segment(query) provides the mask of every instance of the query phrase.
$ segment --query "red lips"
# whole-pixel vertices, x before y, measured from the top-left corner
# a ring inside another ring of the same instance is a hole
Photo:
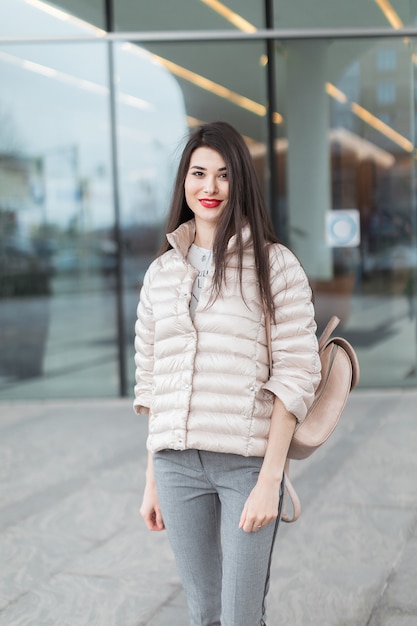
[[[199,199],[200,204],[205,208],[216,208],[220,205],[222,201],[217,199],[201,198],[203,199]]]

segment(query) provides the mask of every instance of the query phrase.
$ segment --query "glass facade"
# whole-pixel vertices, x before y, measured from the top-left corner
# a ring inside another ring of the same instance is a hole
[[[342,0],[318,0],[313,3],[306,0],[296,0],[289,2],[282,0],[274,0],[274,24],[276,29],[348,29],[385,28],[387,25],[395,29],[415,25],[417,14],[417,6],[414,0],[353,0],[346,2]]]
[[[417,110],[415,80],[417,57],[413,37],[394,30],[416,27],[416,3],[381,0],[345,3],[322,0],[312,5],[309,1],[252,3],[248,1],[184,0],[178,3],[88,0],[84,1],[2,0],[0,7],[0,189],[0,399],[88,397],[130,395],[133,382],[133,331],[138,295],[144,272],[160,246],[178,157],[189,130],[201,122],[222,119],[233,124],[246,138],[280,238],[300,257],[313,286],[319,329],[333,312],[342,319],[341,332],[355,345],[361,364],[361,387],[416,385],[416,240],[415,125]],[[255,32],[268,26],[276,30],[268,40]],[[350,29],[349,38],[337,29]]]
[[[361,385],[366,387],[414,385],[416,381],[415,277],[416,257],[415,230],[415,175],[414,122],[416,106],[413,92],[414,72],[414,54],[410,42],[402,39],[363,39],[357,40],[282,42],[276,72],[277,98],[283,118],[277,138],[279,206],[286,216],[288,240],[306,268],[315,294],[316,314],[319,327],[323,327],[332,311],[342,320],[344,334],[357,349],[361,365]]]
[[[214,0],[178,0],[174,2],[166,2],[166,0],[154,0],[150,2],[131,0],[123,0],[114,2],[114,13],[115,29],[119,31],[129,31],[133,30],[148,31],[179,31],[202,30],[223,30],[238,28],[250,33],[258,28],[262,28],[264,23],[263,2],[242,2],[235,0],[225,3]]]

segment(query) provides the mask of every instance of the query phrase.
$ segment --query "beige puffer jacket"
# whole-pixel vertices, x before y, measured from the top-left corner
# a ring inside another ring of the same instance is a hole
[[[272,325],[273,372],[269,379],[268,353],[263,308],[260,300],[249,227],[244,227],[243,236],[246,245],[243,257],[243,301],[237,276],[235,255],[231,254],[226,273],[226,283],[219,297],[209,306],[212,271],[207,275],[193,323],[189,311],[192,286],[198,272],[185,260],[195,234],[195,223],[192,219],[167,236],[173,248],[155,260],[146,273],[139,301],[135,345],[136,382],[134,408],[137,413],[150,408],[148,448],[152,453],[166,448],[180,450],[189,448],[253,456],[263,456],[266,448],[274,397],[278,396],[287,408],[300,422],[305,417],[320,379],[320,362],[317,350],[316,327],[310,289],[304,272],[295,256],[284,246],[277,244],[270,247],[272,291],[276,308],[276,324]],[[233,253],[234,237],[229,243],[229,250]]]

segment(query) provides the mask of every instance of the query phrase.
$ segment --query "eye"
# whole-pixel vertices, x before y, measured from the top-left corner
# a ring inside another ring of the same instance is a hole
[[[191,174],[192,175],[196,177],[201,177],[205,174],[201,171],[192,171]]]
[[[219,177],[223,179],[228,179],[228,175],[227,172],[222,172]]]

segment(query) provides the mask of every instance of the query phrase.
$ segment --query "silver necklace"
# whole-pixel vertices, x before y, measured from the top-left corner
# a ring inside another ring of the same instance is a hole
[[[197,249],[199,252],[201,256],[201,261],[203,262],[210,259],[212,255],[212,250],[207,250],[198,246],[195,244],[193,244]]]

